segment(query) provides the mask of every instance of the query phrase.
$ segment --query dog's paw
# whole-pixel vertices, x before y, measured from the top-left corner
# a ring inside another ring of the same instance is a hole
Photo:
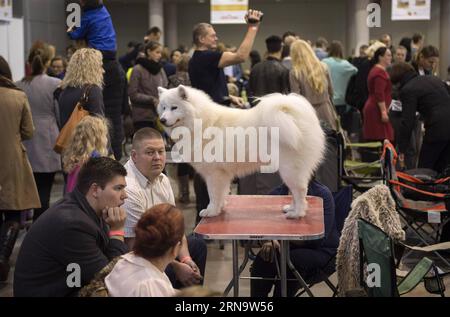
[[[302,218],[306,216],[306,212],[304,210],[302,211],[290,211],[286,213],[286,218],[289,219],[297,219]]]
[[[283,205],[282,211],[285,213],[293,212],[294,210],[294,206],[292,205],[285,205],[284,207]]]
[[[220,210],[218,211],[213,210],[209,209],[204,209],[198,214],[202,217],[214,217],[219,215],[220,214]]]
[[[299,219],[300,217],[300,216],[297,212],[293,211],[288,212],[286,214],[286,218],[289,219]]]

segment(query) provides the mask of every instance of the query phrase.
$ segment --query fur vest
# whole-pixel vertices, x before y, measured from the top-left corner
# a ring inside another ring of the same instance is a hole
[[[360,256],[357,219],[361,218],[379,227],[394,240],[405,240],[405,233],[402,227],[395,203],[391,195],[388,187],[384,185],[377,185],[357,198],[352,204],[352,208],[349,215],[345,221],[337,253],[336,268],[338,276],[339,296],[345,296],[346,292],[355,289],[360,288],[359,266]]]

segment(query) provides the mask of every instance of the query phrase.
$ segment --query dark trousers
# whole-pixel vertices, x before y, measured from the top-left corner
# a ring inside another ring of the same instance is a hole
[[[439,142],[423,142],[420,154],[419,161],[419,168],[428,168],[436,171],[440,173],[444,171],[446,167],[450,165],[450,141],[443,141]]]
[[[193,173],[193,169],[191,165],[187,163],[179,163],[181,164],[177,164],[178,168],[177,172],[177,176],[183,176],[190,175]]]
[[[0,210],[0,225],[7,222],[11,222],[11,221],[20,223],[21,221],[21,215],[23,211],[15,210]]]
[[[352,107],[345,105],[335,105],[336,111],[340,118],[340,122],[342,127],[348,134],[355,133],[359,133],[359,131],[361,127],[361,115],[360,115],[358,110]]]
[[[134,133],[135,133],[139,130],[143,128],[147,128],[147,127],[151,128],[156,129],[156,127],[155,122],[145,121],[141,121],[137,122],[133,122],[134,129]]]
[[[324,273],[331,274],[334,270],[334,263],[330,263],[330,267],[326,267],[331,258],[330,254],[321,250],[304,248],[292,248],[291,246],[290,255],[291,261],[306,283],[316,282]],[[251,297],[267,297],[273,286],[275,285],[274,297],[281,297],[281,284],[279,280],[275,281],[271,280],[255,280],[251,279]],[[251,270],[251,277],[276,278],[278,274],[275,262],[266,262],[258,255],[252,265]],[[292,298],[300,287],[299,281],[287,281],[287,296]],[[287,279],[295,279],[295,277],[289,268],[287,270]],[[278,263],[280,263],[278,255]]]
[[[36,221],[40,215],[41,215],[49,208],[50,196],[53,183],[55,175],[54,171],[53,173],[33,173],[38,191],[39,196],[41,203],[41,208],[34,209],[33,221]]]
[[[187,237],[187,239],[189,252],[192,259],[194,263],[196,263],[200,271],[200,273],[204,278],[206,263],[207,249],[206,244],[203,239],[196,238],[192,235]],[[184,287],[177,279],[174,271],[172,265],[169,265],[165,271],[171,282],[173,287],[176,289],[180,289]],[[203,280],[202,283],[203,285]]]
[[[204,209],[206,209],[210,201],[209,199],[209,195],[207,189],[206,182],[205,182],[200,174],[196,173],[194,177],[194,187],[196,198],[196,202],[197,216],[196,223],[199,223],[200,219],[199,213]]]
[[[418,153],[419,149],[417,148],[420,140],[421,128],[421,124],[418,118],[415,118],[413,130],[410,137],[410,143],[404,154],[405,160],[406,169],[415,169],[417,165]],[[394,130],[395,137],[397,138],[398,135],[400,135],[401,128],[402,113],[395,111],[390,111],[389,114],[390,121]]]

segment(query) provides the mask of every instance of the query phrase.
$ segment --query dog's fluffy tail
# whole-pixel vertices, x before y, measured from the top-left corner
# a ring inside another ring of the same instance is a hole
[[[305,139],[306,137],[311,138],[313,131],[312,127],[320,127],[320,124],[314,109],[306,99],[300,96],[292,94],[288,96],[279,94],[273,94],[262,98],[260,103],[258,106],[262,107],[262,120],[267,126],[278,127],[280,135],[280,143],[282,143],[290,148],[295,150],[303,145],[298,143]]]

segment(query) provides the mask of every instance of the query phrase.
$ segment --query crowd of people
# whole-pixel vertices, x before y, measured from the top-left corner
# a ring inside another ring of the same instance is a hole
[[[9,259],[19,233],[24,214],[33,209],[33,223],[21,246],[14,275],[14,296],[72,296],[88,285],[96,275],[118,256],[103,282],[110,296],[173,296],[183,287],[203,284],[207,254],[206,243],[201,239],[185,235],[182,207],[190,201],[189,182],[193,176],[197,212],[205,209],[209,203],[208,191],[202,178],[187,164],[178,164],[179,197],[175,197],[169,179],[164,173],[169,142],[157,117],[158,87],[172,88],[182,84],[203,90],[216,102],[226,107],[247,108],[257,106],[257,98],[270,93],[301,94],[312,104],[327,135],[340,132],[355,140],[370,141],[389,140],[398,147],[400,163],[409,168],[424,167],[443,173],[450,166],[450,87],[436,76],[440,52],[418,33],[394,46],[390,35],[386,34],[359,49],[359,56],[345,58],[342,43],[318,38],[314,44],[291,31],[281,35],[270,35],[265,40],[267,50],[263,55],[253,49],[263,13],[251,9],[246,17],[248,28],[240,45],[236,47],[221,44],[212,25],[202,22],[193,27],[193,47],[189,50],[183,45],[171,51],[160,43],[162,31],[155,26],[145,34],[143,43],[129,42],[126,54],[117,58],[116,33],[109,13],[100,0],[82,0],[83,12],[81,27],[67,30],[69,37],[77,43],[66,49],[66,57],[56,56],[53,45],[39,41],[31,47],[26,67],[26,77],[13,83],[8,63],[0,56],[0,94],[2,98],[0,121],[4,131],[0,137],[4,150],[0,171],[0,281],[5,281],[9,274]],[[319,243],[291,246],[291,256],[296,267],[308,280],[314,278],[315,268],[324,267],[336,253],[339,237],[334,218],[334,206],[331,193],[337,191],[339,174],[333,161],[337,157],[330,144],[324,160],[310,184],[309,193],[324,198],[326,235]],[[268,194],[282,184],[279,174],[257,174],[238,179],[238,194]],[[78,123],[61,155],[53,150],[56,139],[82,98],[86,97],[85,109],[90,113]],[[274,278],[276,270],[269,253],[276,249],[276,241],[264,246],[254,262],[252,276]],[[65,197],[50,207],[50,197],[57,172],[63,172],[65,181]],[[133,122],[131,154],[125,165],[121,164],[125,137],[124,122],[127,115]],[[74,262],[80,266],[80,282],[74,287],[67,284],[67,267]],[[251,284],[251,296],[266,296],[274,284],[256,281]],[[289,283],[289,294],[294,295],[299,286]],[[242,63],[251,61],[250,70],[243,69]],[[279,295],[279,285],[275,285],[275,295]]]

